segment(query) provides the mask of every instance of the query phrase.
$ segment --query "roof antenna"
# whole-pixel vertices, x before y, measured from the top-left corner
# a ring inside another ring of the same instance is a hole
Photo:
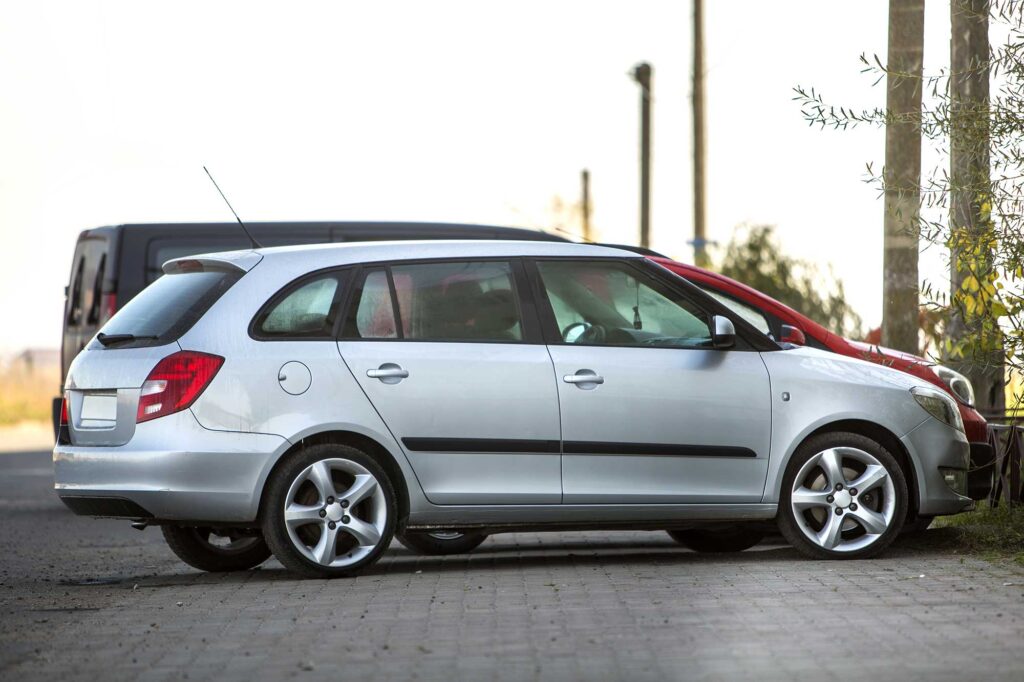
[[[206,173],[223,199],[250,241],[253,248],[262,248],[262,246],[252,235],[248,230],[243,222],[239,217],[214,179],[204,164],[203,169]]]

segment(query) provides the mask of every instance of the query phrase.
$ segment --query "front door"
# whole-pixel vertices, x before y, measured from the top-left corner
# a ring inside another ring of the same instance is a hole
[[[768,464],[771,425],[769,376],[758,352],[741,348],[722,350],[711,347],[710,312],[678,289],[630,261],[537,260],[537,278],[548,300],[541,303],[552,344],[548,347],[555,367],[561,414],[563,445],[562,471],[564,504],[591,504],[760,502]]]
[[[405,452],[428,499],[438,505],[487,504],[558,504],[561,498],[558,400],[551,362],[535,319],[524,314],[518,293],[526,279],[519,263],[508,261],[481,260],[403,264],[364,268],[338,345],[342,358]]]

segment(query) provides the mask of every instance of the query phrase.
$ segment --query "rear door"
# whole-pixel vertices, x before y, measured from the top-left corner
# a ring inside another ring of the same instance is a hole
[[[555,259],[536,261],[536,280],[547,303],[541,305],[557,379],[563,435],[563,501],[568,504],[705,503],[753,503],[761,501],[768,461],[771,429],[769,376],[759,353],[740,344],[733,350],[711,348],[710,311],[636,262],[612,260],[590,261]]]
[[[558,402],[551,361],[539,334],[539,327],[529,301],[522,296],[526,282],[520,263],[508,260],[455,260],[385,265],[361,269],[338,347],[343,359],[407,455],[428,499],[435,504],[558,504],[561,499]]]

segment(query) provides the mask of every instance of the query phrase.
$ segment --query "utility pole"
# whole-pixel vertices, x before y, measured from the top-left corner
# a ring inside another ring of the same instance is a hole
[[[582,235],[584,242],[590,243],[592,240],[590,220],[590,175],[588,169],[583,169],[581,173],[581,207]]]
[[[885,133],[883,297],[882,343],[898,350],[916,354],[919,350],[919,288],[918,268],[921,153],[921,118],[922,72],[925,0],[889,0],[888,48],[886,86],[888,120]]]
[[[982,242],[989,218],[982,206],[990,193],[989,118],[990,77],[988,28],[990,5],[989,0],[951,0],[950,79],[951,113],[950,148],[950,202],[949,227],[954,234],[961,232],[972,246]],[[955,364],[971,381],[975,389],[977,408],[986,413],[993,412],[1001,416],[1005,413],[1004,370],[1002,352],[998,350],[989,353],[978,353]],[[966,275],[974,274],[979,281],[984,281],[991,268],[991,256],[984,249],[979,256],[953,248],[951,255],[951,294],[961,291]],[[949,320],[949,336],[955,340],[962,340],[970,336],[980,337],[976,322],[966,322],[954,306]]]
[[[640,247],[649,248],[650,236],[650,181],[651,161],[650,157],[651,135],[651,94],[652,68],[649,63],[643,62],[635,67],[632,76],[641,87],[641,130],[640,169],[641,173],[640,202]]]
[[[706,185],[705,165],[706,157],[704,62],[703,0],[694,0],[693,19],[693,63],[692,86],[693,134],[693,195],[694,263],[699,267],[708,267],[705,217]]]

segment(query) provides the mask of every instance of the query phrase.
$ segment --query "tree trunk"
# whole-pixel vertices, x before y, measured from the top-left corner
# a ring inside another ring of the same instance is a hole
[[[977,243],[988,229],[987,218],[982,207],[990,195],[989,122],[989,73],[988,0],[951,0],[951,55],[950,204],[949,227],[954,234],[962,230],[970,243]],[[1004,373],[1002,352],[971,353],[956,364],[959,370],[970,378],[975,388],[978,410],[1002,414],[1005,409]],[[983,254],[979,258],[954,247],[951,253],[951,293],[959,292],[967,274],[975,274],[980,281],[991,269],[991,259]],[[976,320],[966,320],[954,305],[949,326],[949,335],[955,341],[970,340],[978,335]]]
[[[919,352],[918,332],[919,300],[918,266],[921,153],[921,130],[920,126],[924,19],[924,0],[890,0],[889,9],[887,94],[888,119],[886,129],[884,181],[885,187],[882,345],[915,354]]]
[[[706,226],[706,146],[704,64],[703,0],[694,0],[693,23],[693,63],[692,86],[693,138],[693,194],[694,264],[705,269],[710,265],[707,253]]]

